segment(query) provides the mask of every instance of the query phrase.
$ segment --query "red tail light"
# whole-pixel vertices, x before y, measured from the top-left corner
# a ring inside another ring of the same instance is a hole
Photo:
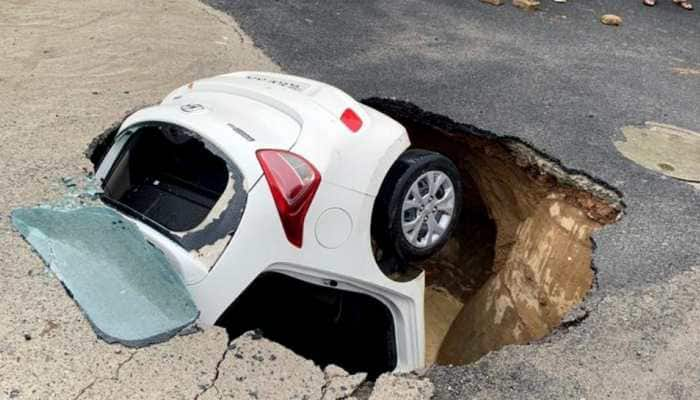
[[[289,242],[298,247],[302,247],[304,219],[319,185],[321,177],[315,167],[299,155],[284,150],[259,150],[256,154],[272,193],[286,235]]]
[[[342,114],[340,118],[341,120],[353,133],[358,131],[362,126],[363,122],[359,116],[351,109],[347,108]]]

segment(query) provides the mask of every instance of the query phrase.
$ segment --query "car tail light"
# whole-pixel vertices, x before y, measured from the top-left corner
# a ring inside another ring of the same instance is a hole
[[[256,154],[268,183],[281,219],[282,224],[289,242],[298,247],[302,247],[304,219],[320,183],[321,176],[314,166],[297,154],[281,150],[259,150]]]
[[[353,132],[357,132],[363,126],[363,122],[357,114],[351,109],[347,108],[342,114],[340,118],[343,123]]]

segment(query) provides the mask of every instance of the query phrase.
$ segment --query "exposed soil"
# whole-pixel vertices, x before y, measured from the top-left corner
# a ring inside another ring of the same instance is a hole
[[[461,172],[464,188],[464,210],[454,235],[440,253],[418,266],[426,271],[426,323],[427,363],[460,364],[472,362],[488,352],[509,344],[522,344],[544,337],[560,324],[563,317],[582,301],[594,284],[594,272],[591,267],[592,243],[590,233],[621,218],[624,205],[617,191],[577,171],[570,171],[517,139],[500,137],[471,126],[456,123],[444,117],[423,111],[409,103],[394,100],[368,99],[365,103],[387,114],[405,126],[415,147],[439,152],[451,158]]]

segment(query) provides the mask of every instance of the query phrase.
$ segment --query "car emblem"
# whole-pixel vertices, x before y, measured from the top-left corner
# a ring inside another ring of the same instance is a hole
[[[197,113],[202,112],[206,110],[204,106],[200,104],[185,104],[180,107],[180,108],[183,112],[190,113]]]

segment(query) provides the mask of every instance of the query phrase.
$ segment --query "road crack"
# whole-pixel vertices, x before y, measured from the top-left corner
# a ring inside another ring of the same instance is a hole
[[[204,387],[199,393],[194,396],[193,400],[197,400],[208,391],[213,388],[220,394],[219,390],[216,386],[216,383],[219,377],[220,373],[220,368],[226,357],[228,352],[232,349],[230,346],[226,346],[226,347],[217,363],[216,363],[214,375],[212,379],[209,384]]]
[[[103,378],[97,377],[93,379],[90,383],[81,389],[73,399],[73,400],[77,400],[96,384],[99,382],[102,382],[110,380],[115,381],[119,381],[119,375],[121,370],[123,366],[132,361],[136,354],[136,351],[130,353],[130,354],[125,360],[120,362],[117,366],[114,372],[111,377],[107,378]]]
[[[73,399],[74,400],[76,400],[80,398],[85,392],[91,388],[97,383],[99,379],[97,378],[95,378],[87,385],[81,389],[78,393]]]
[[[123,366],[132,361],[136,354],[134,350],[127,359],[121,362],[117,367],[115,371],[114,377],[110,379],[117,381],[119,380],[119,375],[121,370]]]

